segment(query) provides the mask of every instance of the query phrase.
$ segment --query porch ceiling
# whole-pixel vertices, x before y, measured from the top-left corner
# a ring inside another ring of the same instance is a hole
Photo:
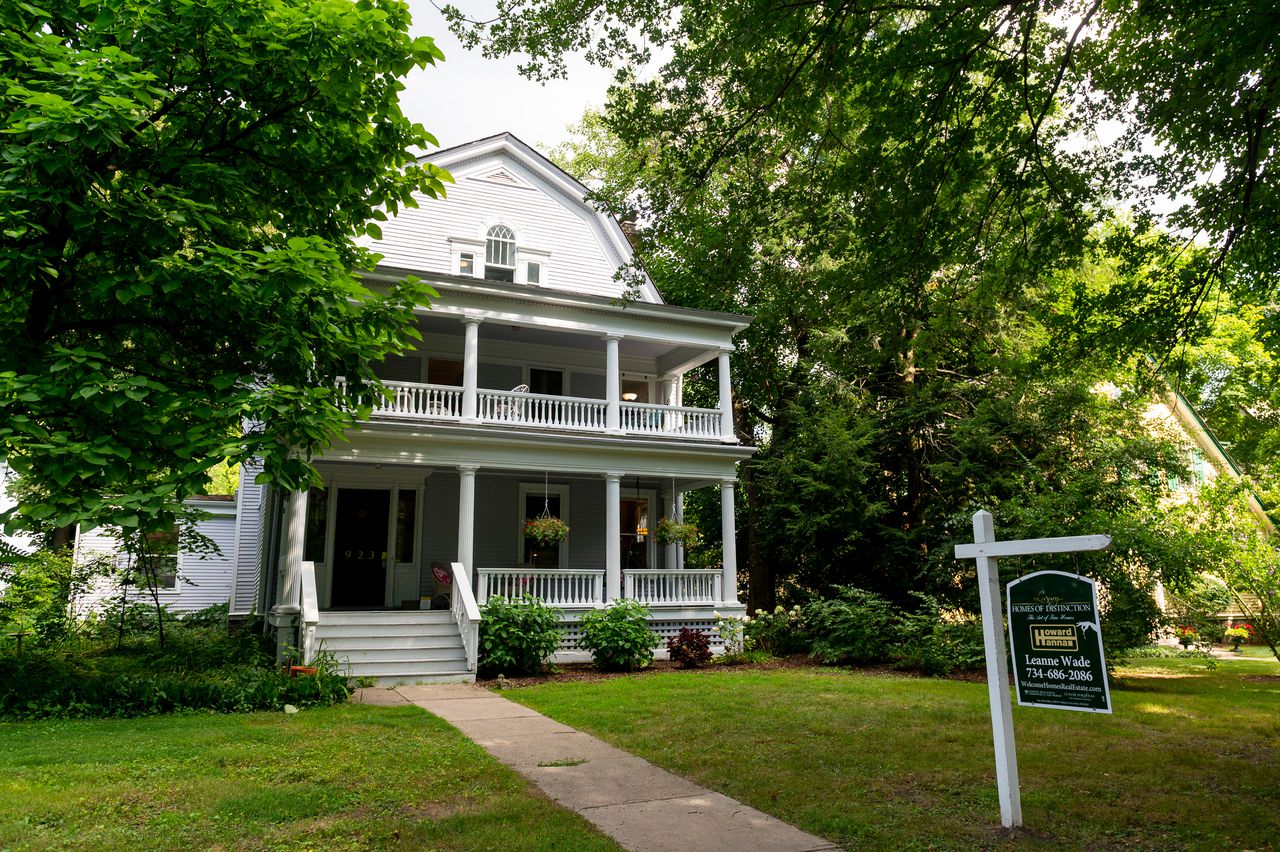
[[[481,324],[479,330],[480,342],[492,341],[531,346],[543,346],[582,349],[587,341],[591,341],[591,348],[599,348],[602,360],[604,353],[604,341],[598,336],[575,332],[568,332],[542,326],[518,325],[489,321]],[[716,351],[627,337],[619,342],[620,355],[655,361],[659,371],[665,373],[677,368],[688,369],[692,362],[701,363],[714,357]],[[422,333],[463,337],[464,325],[453,317],[427,315],[420,318],[419,329]]]

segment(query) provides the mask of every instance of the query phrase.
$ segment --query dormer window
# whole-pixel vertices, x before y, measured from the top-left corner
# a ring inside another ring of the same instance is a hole
[[[489,280],[508,282],[514,282],[516,255],[515,235],[511,229],[503,225],[494,225],[487,233],[486,245],[485,272],[484,277]]]

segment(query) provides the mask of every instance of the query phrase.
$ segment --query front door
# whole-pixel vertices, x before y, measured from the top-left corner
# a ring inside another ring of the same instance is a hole
[[[381,608],[385,605],[389,528],[390,491],[383,489],[360,489],[342,488],[338,489],[334,537],[334,552],[330,604],[331,608]]]

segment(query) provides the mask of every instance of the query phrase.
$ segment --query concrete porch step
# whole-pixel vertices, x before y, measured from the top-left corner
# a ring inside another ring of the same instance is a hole
[[[401,677],[466,673],[474,680],[474,674],[466,671],[465,659],[430,660],[410,659],[392,660],[378,660],[352,663],[349,668],[351,677],[375,676],[373,677]]]
[[[359,623],[332,623],[327,620],[327,615],[322,614],[317,629],[317,635],[324,637],[397,637],[409,635],[418,636],[458,636],[458,628],[452,620],[445,623],[420,623],[408,622],[400,624],[378,623],[363,624]]]
[[[320,611],[320,623],[327,625],[392,625],[396,626],[446,624],[454,623],[452,612],[448,610],[394,610],[344,611]]]
[[[460,641],[456,628],[449,633],[421,634],[423,633],[376,635],[333,634],[317,631],[317,640],[323,643],[324,649],[333,652],[353,652],[369,650],[392,649],[408,650],[415,649],[460,648]]]
[[[459,644],[454,647],[430,649],[372,649],[353,651],[331,652],[338,661],[344,661],[349,665],[363,667],[375,665],[392,664],[431,664],[446,662],[465,668],[465,652]],[[322,647],[322,651],[329,649]]]

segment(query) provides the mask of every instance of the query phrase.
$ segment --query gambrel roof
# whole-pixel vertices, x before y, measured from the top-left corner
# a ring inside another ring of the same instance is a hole
[[[514,233],[519,262],[514,283],[528,287],[615,299],[624,296],[627,286],[617,272],[632,261],[632,248],[618,221],[598,210],[589,199],[589,189],[511,133],[503,133],[435,152],[422,158],[450,172],[456,182],[447,186],[447,199],[419,198],[419,208],[403,210],[382,226],[382,239],[371,242],[370,247],[384,256],[380,267],[414,271],[420,274],[466,274],[460,264],[464,254],[473,261],[476,277],[484,277],[486,235],[500,225]],[[638,301],[659,304],[663,300],[647,275],[639,271]],[[527,269],[531,262],[537,267],[537,283]]]

